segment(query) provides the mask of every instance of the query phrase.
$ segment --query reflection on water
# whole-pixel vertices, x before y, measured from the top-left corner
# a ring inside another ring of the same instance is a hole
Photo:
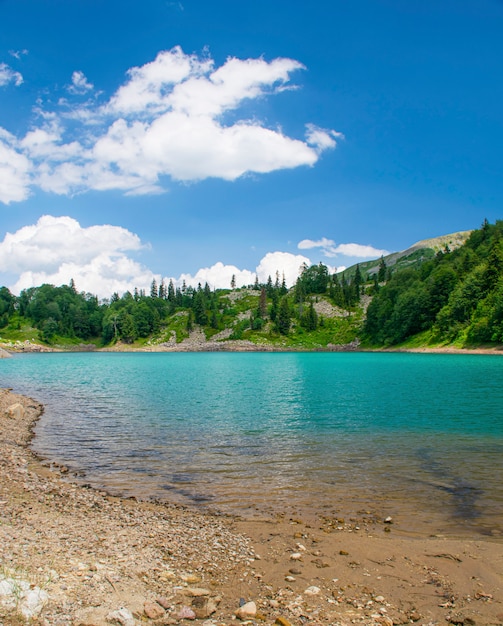
[[[407,516],[411,527],[425,530],[474,529],[491,533],[503,520],[503,422],[500,410],[503,385],[503,360],[491,357],[443,355],[354,354],[85,354],[24,355],[0,362],[4,383],[45,403],[46,411],[36,429],[35,449],[39,454],[79,472],[78,480],[125,495],[171,500],[248,515],[260,511],[322,511],[347,512],[372,509],[383,515]]]

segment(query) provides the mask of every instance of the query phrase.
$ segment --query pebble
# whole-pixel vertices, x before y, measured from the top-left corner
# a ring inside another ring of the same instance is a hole
[[[183,605],[177,615],[177,619],[181,620],[182,619],[187,619],[192,620],[196,619],[196,614],[192,608]]]
[[[286,618],[282,617],[278,617],[277,619],[276,617],[275,624],[277,624],[279,626],[292,626],[291,622],[289,622]]]
[[[165,615],[165,611],[159,603],[148,600],[144,602],[144,612],[147,617],[154,620],[159,619]]]
[[[317,595],[319,594],[321,590],[319,587],[315,586],[310,586],[304,591],[304,595],[313,596]]]
[[[183,592],[186,596],[194,597],[209,596],[211,592],[208,590],[204,588],[195,588],[187,587]]]
[[[126,608],[122,608],[115,611],[111,612],[106,616],[106,620],[111,623],[117,623],[123,626],[135,626],[135,621],[132,613]]]
[[[290,560],[295,560],[293,561],[301,560],[302,558],[302,554],[298,552],[290,554]]]
[[[257,608],[255,602],[251,601],[241,606],[235,613],[236,617],[242,620],[246,620],[246,619],[255,617],[257,613]]]

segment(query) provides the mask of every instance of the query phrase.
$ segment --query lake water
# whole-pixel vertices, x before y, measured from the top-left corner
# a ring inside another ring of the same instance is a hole
[[[341,516],[367,512],[391,516],[410,531],[502,533],[503,525],[503,358],[497,356],[387,353],[56,353],[19,355],[0,361],[0,385],[34,397],[45,404],[45,413],[38,424],[33,447],[43,458],[69,466],[71,479],[123,495],[160,499],[249,516],[283,512],[289,515],[321,514]]]

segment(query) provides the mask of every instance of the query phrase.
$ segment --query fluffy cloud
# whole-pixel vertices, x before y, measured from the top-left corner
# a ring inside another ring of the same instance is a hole
[[[375,258],[389,254],[388,251],[375,248],[369,245],[365,245],[354,243],[342,244],[336,245],[333,240],[324,237],[319,240],[304,239],[298,243],[298,249],[311,249],[320,248],[324,256],[329,258],[333,258],[339,255],[356,258]]]
[[[94,86],[93,84],[89,83],[85,75],[80,71],[74,71],[72,75],[72,84],[68,87],[68,91],[73,94],[81,95],[91,90],[93,90]]]
[[[27,160],[27,166],[7,172],[0,169],[0,189],[7,184],[16,186],[19,191],[1,194],[0,201],[6,202],[25,199],[31,185],[56,194],[72,194],[92,190],[120,190],[128,194],[146,194],[164,192],[165,179],[180,181],[197,181],[212,177],[232,181],[249,173],[266,173],[287,168],[314,165],[323,151],[334,148],[342,134],[307,123],[304,139],[288,137],[276,127],[270,128],[260,121],[238,114],[244,104],[292,88],[291,75],[304,67],[298,61],[282,58],[271,60],[230,58],[218,68],[208,56],[187,55],[178,47],[160,53],[149,63],[129,70],[124,84],[103,104],[97,104],[95,98],[77,106],[64,99],[57,111],[40,111],[39,124],[17,141],[17,154]],[[74,71],[68,91],[74,95],[86,94],[95,88],[81,71]],[[18,80],[7,66],[0,66],[0,82],[3,68],[5,80]]]
[[[26,199],[29,194],[29,179],[31,168],[31,163],[29,159],[19,151],[18,143],[14,137],[0,128],[0,202],[7,204],[14,201],[20,201]]]
[[[47,283],[58,285],[68,284],[72,277],[80,290],[107,297],[116,291],[122,293],[134,286],[147,289],[155,276],[151,271],[127,256],[126,252],[138,251],[143,247],[138,236],[123,228],[109,225],[100,225],[84,228],[75,220],[69,217],[55,217],[46,215],[40,218],[36,224],[23,227],[14,233],[7,233],[0,245],[0,267],[6,268],[9,272],[18,274],[18,278],[11,288],[14,293],[19,293],[22,289]]]
[[[17,87],[23,83],[23,76],[18,72],[11,69],[8,65],[4,63],[0,63],[0,87],[7,85],[8,83],[13,82]]]
[[[263,257],[254,271],[240,269],[233,265],[228,265],[218,262],[209,268],[203,268],[197,271],[193,276],[189,274],[183,274],[177,279],[172,280],[179,287],[183,281],[188,285],[195,286],[200,282],[203,286],[206,282],[213,288],[229,288],[234,275],[237,286],[253,285],[257,277],[260,283],[266,283],[269,276],[275,281],[277,272],[281,281],[284,275],[287,286],[292,286],[298,278],[303,264],[310,265],[310,261],[307,257],[284,252],[270,252]]]
[[[194,287],[199,284],[203,285],[207,283],[213,288],[229,288],[233,277],[235,278],[237,287],[254,284],[256,274],[248,270],[241,270],[233,265],[225,265],[221,261],[208,268],[201,268],[193,275],[182,273],[178,279],[172,279],[177,286],[181,286],[183,282]]]
[[[360,258],[376,258],[390,254],[387,250],[378,249],[371,246],[354,243],[349,243],[347,244],[340,244],[335,249],[336,253],[346,256]]]
[[[13,233],[7,233],[0,245],[0,267],[17,277],[9,288],[17,295],[21,290],[47,283],[57,285],[68,284],[72,278],[79,290],[95,294],[102,298],[110,297],[115,291],[121,294],[136,287],[148,291],[154,277],[158,284],[162,278],[134,259],[132,255],[145,247],[137,235],[123,228],[110,225],[97,225],[83,228],[74,218],[66,216],[56,217],[45,214],[33,225],[25,226]],[[184,273],[177,279],[173,278],[174,284],[180,287],[185,280],[186,285],[208,284],[213,288],[229,288],[234,275],[238,286],[253,284],[256,278],[265,283],[270,275],[274,281],[277,271],[282,281],[283,274],[288,287],[294,284],[304,263],[310,266],[310,261],[307,257],[284,252],[266,253],[255,270],[242,269],[219,262],[210,267],[200,269],[193,275]],[[166,276],[165,283],[171,279]]]

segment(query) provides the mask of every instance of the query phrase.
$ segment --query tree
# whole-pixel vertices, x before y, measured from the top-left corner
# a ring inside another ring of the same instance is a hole
[[[156,279],[155,281],[155,277],[152,281],[151,285],[150,296],[152,298],[157,298],[159,294],[158,293],[158,289]]]
[[[301,320],[301,324],[305,329],[309,331],[315,331],[318,325],[318,316],[315,309],[312,301],[311,300],[309,307],[302,316]]]
[[[231,280],[231,288],[233,291],[236,287],[236,278],[235,274],[233,274]]]
[[[267,310],[267,298],[266,291],[264,287],[262,287],[260,293],[258,311],[258,317],[262,319],[266,318]]]
[[[387,273],[387,266],[386,264],[383,256],[381,256],[379,267],[377,274],[377,279],[379,283],[385,282]]]
[[[291,316],[289,303],[288,299],[285,295],[280,301],[276,321],[276,328],[279,333],[283,335],[288,335],[290,329],[291,321]]]

